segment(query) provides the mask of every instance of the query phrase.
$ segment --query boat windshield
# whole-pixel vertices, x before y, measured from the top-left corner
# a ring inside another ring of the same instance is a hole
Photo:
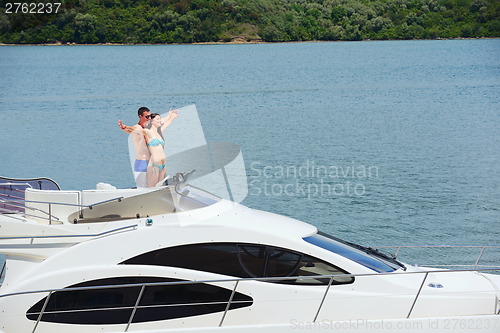
[[[189,184],[210,192],[221,198],[240,203],[245,199],[248,193],[247,173],[240,146],[229,142],[215,142],[207,143],[196,106],[194,104],[177,109],[179,116],[169,128],[160,133],[164,141],[169,143],[163,147],[165,155],[169,157],[167,161],[169,176],[174,174],[190,172]],[[138,156],[144,155],[143,150],[147,148],[142,129],[130,133],[128,141],[131,170],[135,170]],[[137,187],[148,187],[144,173],[134,171]],[[168,116],[168,112],[161,115],[162,119]]]
[[[366,247],[345,241],[322,232],[318,232],[318,233],[308,237],[302,238],[307,242],[320,247],[329,251],[340,255],[375,271],[380,273],[385,272],[391,272],[400,269],[405,269],[405,266],[390,256],[383,253],[373,248]]]

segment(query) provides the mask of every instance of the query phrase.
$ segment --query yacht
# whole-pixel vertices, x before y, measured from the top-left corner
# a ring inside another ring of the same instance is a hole
[[[141,188],[138,182],[134,188],[119,189],[101,182],[92,190],[62,190],[56,182],[48,178],[26,179],[0,178],[0,253],[6,257],[0,273],[0,333],[63,333],[129,332],[152,333],[183,332],[295,332],[299,330],[361,332],[398,331],[469,332],[473,331],[496,332],[500,330],[500,276],[496,267],[479,266],[484,251],[498,251],[499,246],[481,247],[480,254],[472,266],[455,269],[411,265],[399,260],[399,246],[394,255],[386,254],[387,250],[361,246],[321,232],[314,226],[291,218],[249,208],[241,204],[248,192],[245,169],[239,146],[228,143],[207,144],[195,105],[179,108],[179,116],[163,135],[168,145],[168,169],[172,176],[151,188]],[[129,135],[130,166],[135,164],[135,143]]]
[[[51,179],[0,179],[0,252],[7,257],[1,273],[0,302],[0,333],[33,332],[39,333],[70,332],[76,333],[117,332],[165,333],[170,332],[275,332],[314,331],[377,332],[389,330],[412,332],[500,332],[500,275],[475,265],[476,269],[443,269],[410,265],[380,250],[355,244],[321,232],[314,226],[291,218],[249,208],[190,184],[190,173],[178,173],[167,182],[156,187],[119,189],[100,183],[95,189],[79,191],[63,190]]]

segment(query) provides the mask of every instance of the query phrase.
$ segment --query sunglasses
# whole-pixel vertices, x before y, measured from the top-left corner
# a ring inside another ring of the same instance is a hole
[[[151,119],[151,115],[148,115],[144,116],[144,118],[149,119]]]

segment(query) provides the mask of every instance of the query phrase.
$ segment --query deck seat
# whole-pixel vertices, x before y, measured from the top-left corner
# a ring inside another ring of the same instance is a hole
[[[144,189],[136,189],[88,190],[82,191],[82,205],[88,206],[93,204],[92,208],[85,207],[79,212],[75,212],[67,218],[72,223],[101,222],[117,221],[125,219],[133,219],[139,217],[143,217],[171,213],[175,211],[170,188],[146,188]],[[119,196],[122,199],[118,200]]]
[[[24,213],[32,215],[35,221],[42,223],[52,224],[59,223],[68,223],[67,217],[80,209],[79,205],[81,204],[81,191],[40,190],[28,188],[25,191],[26,208]],[[47,202],[51,202],[50,208]],[[49,210],[52,217],[49,218]]]

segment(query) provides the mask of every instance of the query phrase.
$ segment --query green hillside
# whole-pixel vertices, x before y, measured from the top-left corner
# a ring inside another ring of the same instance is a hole
[[[13,1],[0,1],[0,43],[106,43],[175,43],[249,41],[271,42],[321,40],[365,40],[500,37],[500,0],[224,0],[220,1],[210,0],[68,0],[63,2],[56,13],[39,13],[30,13],[29,3],[42,1],[26,1],[24,6],[14,6]],[[41,11],[49,12],[48,8],[40,4]]]

